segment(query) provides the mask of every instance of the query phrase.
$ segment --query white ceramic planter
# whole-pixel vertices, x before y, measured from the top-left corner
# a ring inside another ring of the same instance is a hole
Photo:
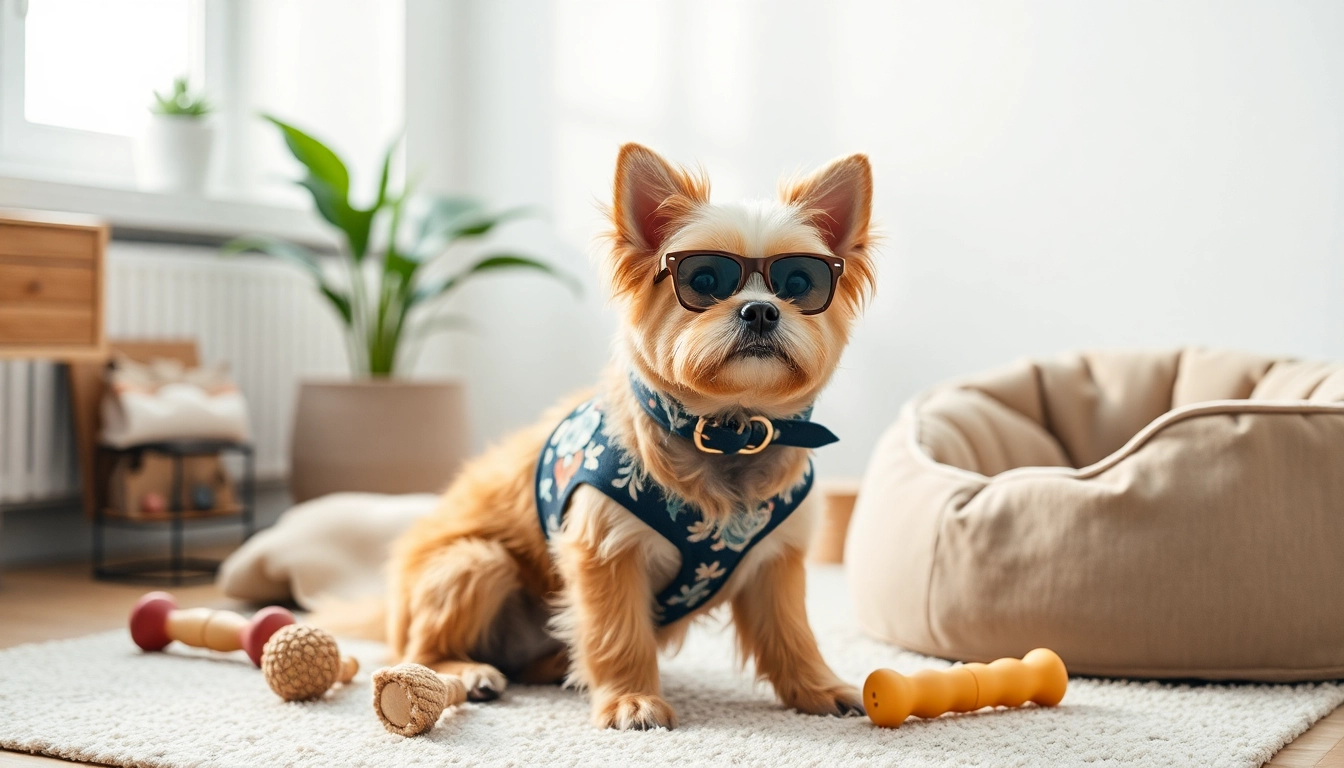
[[[213,141],[213,131],[206,118],[153,114],[136,146],[136,169],[139,186],[146,191],[201,195],[205,190]]]
[[[329,493],[347,491],[399,494],[442,491],[455,475],[470,451],[465,393],[461,383],[384,380],[348,382],[304,382],[300,388],[291,447],[290,491],[296,503]]]

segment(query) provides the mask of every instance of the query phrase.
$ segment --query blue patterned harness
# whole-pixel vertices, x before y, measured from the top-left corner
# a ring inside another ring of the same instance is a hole
[[[554,429],[537,464],[535,490],[540,523],[548,540],[559,533],[570,496],[579,485],[588,484],[617,502],[676,546],[681,556],[681,571],[656,598],[655,612],[661,625],[672,624],[715,595],[747,552],[795,511],[813,486],[811,463],[799,484],[780,494],[734,514],[720,525],[704,520],[698,509],[653,482],[635,457],[616,444],[603,428],[603,403],[596,398],[580,404]],[[677,435],[691,437],[691,424],[698,425],[700,450],[722,444],[724,453],[753,453],[772,441],[776,444],[815,447],[837,440],[828,430],[803,418],[770,421],[758,416],[749,424],[761,430],[714,424],[687,414],[678,402],[632,379],[632,386],[649,416]]]

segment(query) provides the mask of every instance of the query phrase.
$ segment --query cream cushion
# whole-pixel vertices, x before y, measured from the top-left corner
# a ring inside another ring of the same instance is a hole
[[[986,661],[1043,646],[1056,650],[1074,673],[1116,676],[1290,681],[1344,678],[1344,366],[1297,362],[1235,352],[1190,349],[1164,352],[1090,352],[1048,361],[1027,361],[933,389],[910,402],[879,443],[861,487],[845,555],[861,622],[871,635],[920,652],[967,661]]]

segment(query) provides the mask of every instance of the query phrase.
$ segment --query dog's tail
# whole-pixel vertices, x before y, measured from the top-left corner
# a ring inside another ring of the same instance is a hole
[[[336,636],[383,642],[386,638],[387,605],[384,597],[368,597],[354,600],[328,599],[315,606],[305,623],[324,629]]]

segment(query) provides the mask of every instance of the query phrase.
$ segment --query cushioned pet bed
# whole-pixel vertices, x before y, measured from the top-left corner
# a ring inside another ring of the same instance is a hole
[[[1047,645],[1060,653],[1074,673],[1124,676],[1285,681],[1344,678],[1344,366],[1289,361],[1233,352],[1188,349],[1146,353],[1081,353],[1050,361],[1028,361],[930,390],[907,405],[874,454],[860,493],[846,555],[861,623],[870,634],[914,650],[953,659],[984,661]]]

